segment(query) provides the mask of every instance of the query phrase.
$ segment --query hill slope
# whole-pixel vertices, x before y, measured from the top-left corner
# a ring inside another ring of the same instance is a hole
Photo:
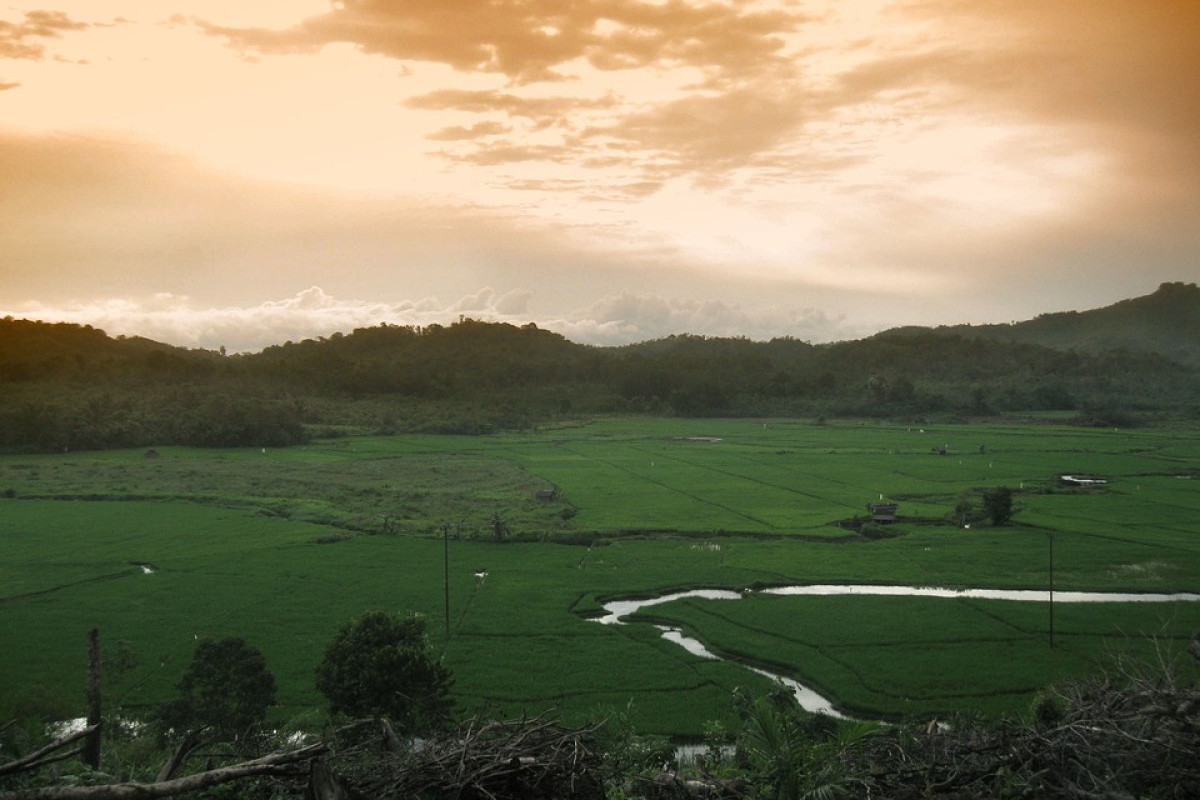
[[[1200,287],[1193,283],[1163,283],[1153,294],[1122,301],[1103,308],[1080,312],[1064,312],[1044,314],[1027,321],[1009,324],[940,326],[934,332],[1040,345],[1056,349],[1095,353],[1113,350],[1125,350],[1141,353],[1156,353],[1184,364],[1200,367]],[[905,328],[892,332],[926,330],[921,328]]]

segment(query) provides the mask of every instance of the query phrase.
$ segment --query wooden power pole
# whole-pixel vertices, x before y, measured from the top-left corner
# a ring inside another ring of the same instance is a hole
[[[86,693],[88,711],[87,722],[88,727],[94,730],[87,736],[81,749],[81,760],[94,770],[98,770],[100,762],[101,696],[100,673],[100,658],[98,638],[98,629],[92,628],[87,635],[88,667]]]

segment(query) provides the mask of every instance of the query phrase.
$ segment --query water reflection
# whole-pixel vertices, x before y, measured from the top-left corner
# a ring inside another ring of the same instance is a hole
[[[966,598],[1036,602],[1047,602],[1052,598],[1055,602],[1074,603],[1138,603],[1189,602],[1200,601],[1200,594],[1186,593],[1161,594],[1151,593],[1122,593],[1034,590],[980,589],[950,589],[938,587],[916,587],[896,585],[800,585],[763,589],[762,594],[793,596],[844,596],[848,595],[932,597],[947,598]]]

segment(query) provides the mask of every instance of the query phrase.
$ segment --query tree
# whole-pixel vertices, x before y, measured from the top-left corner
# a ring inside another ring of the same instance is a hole
[[[497,509],[492,515],[491,524],[493,535],[497,542],[502,542],[510,530],[507,522]]]
[[[1004,525],[1012,518],[1013,506],[1012,490],[1006,487],[998,487],[983,491],[982,497],[983,509],[985,514],[991,521],[994,526]]]
[[[448,718],[452,703],[448,695],[452,681],[449,671],[431,652],[427,641],[425,618],[415,615],[402,616],[373,610],[345,625],[329,644],[317,669],[316,687],[328,700],[332,712],[356,716],[386,716],[398,730],[407,733],[425,732],[441,726]]]
[[[960,526],[967,527],[975,517],[975,505],[972,496],[968,493],[963,493],[957,500],[954,511],[954,520]]]
[[[212,740],[239,742],[244,740],[264,722],[269,707],[275,703],[276,683],[262,652],[237,637],[227,637],[217,640],[206,638],[197,643],[191,664],[177,685],[181,696],[166,706],[162,713],[164,723],[178,731],[184,731]]]

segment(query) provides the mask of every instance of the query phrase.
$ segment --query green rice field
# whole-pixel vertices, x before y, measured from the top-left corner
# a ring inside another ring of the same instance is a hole
[[[1200,603],[1054,605],[1054,646],[1047,603],[926,598],[749,596],[737,602],[689,600],[655,606],[644,615],[680,627],[731,660],[701,660],[662,638],[645,620],[611,627],[593,622],[606,599],[697,587],[745,588],[816,582],[959,587],[1046,588],[1060,589],[1168,593],[1200,591],[1200,425],[1121,430],[1072,428],[1044,422],[909,426],[884,423],[622,418],[484,437],[421,436],[345,437],[289,449],[116,451],[0,456],[0,707],[35,707],[68,717],[82,710],[86,631],[98,627],[106,665],[105,702],[134,711],[169,698],[199,636],[238,635],[263,650],[279,684],[280,721],[316,718],[321,706],[312,673],[335,629],[368,609],[421,612],[455,679],[454,696],[460,713],[513,714],[554,710],[570,721],[622,712],[643,732],[695,737],[711,720],[728,721],[735,686],[766,692],[770,682],[736,662],[749,661],[814,686],[847,714],[888,718],[1019,712],[1047,684],[1114,668],[1121,658],[1175,660],[1200,628]],[[1011,524],[955,523],[955,504],[1001,485],[1015,492]],[[899,521],[857,532],[844,526],[881,498],[899,504]],[[1092,489],[1064,486],[1062,474],[1106,480]]]

